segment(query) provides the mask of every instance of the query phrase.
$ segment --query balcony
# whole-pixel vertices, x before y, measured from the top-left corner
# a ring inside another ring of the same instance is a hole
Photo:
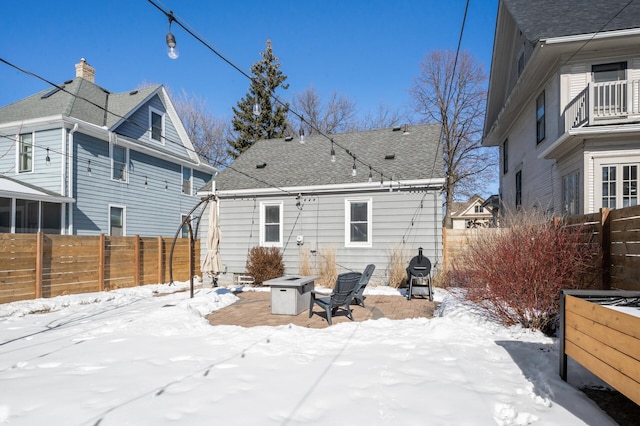
[[[613,124],[620,124],[640,121],[640,102],[639,98],[640,80],[623,80],[609,82],[591,83],[574,98],[566,107],[564,113],[564,120],[565,130],[586,126]]]

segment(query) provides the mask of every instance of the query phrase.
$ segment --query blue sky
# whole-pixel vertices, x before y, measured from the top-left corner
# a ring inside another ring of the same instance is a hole
[[[253,1],[162,0],[156,2],[164,8],[173,10],[178,18],[201,36],[238,67],[249,73],[251,65],[259,60],[267,39],[271,39],[275,55],[279,58],[291,88],[280,95],[286,99],[312,85],[320,95],[326,97],[334,91],[354,99],[361,115],[374,110],[380,104],[402,109],[409,101],[408,91],[419,70],[419,63],[431,49],[456,49],[466,0],[434,1],[385,0]],[[249,81],[176,25],[172,27],[180,52],[179,60],[167,58],[165,41],[168,25],[166,17],[147,0],[67,1],[24,0],[5,2],[1,18],[3,35],[0,39],[0,57],[55,83],[61,83],[76,76],[74,66],[83,56],[96,70],[96,83],[112,92],[128,91],[143,84],[161,83],[177,92],[184,90],[205,99],[212,114],[224,118],[231,118],[231,108],[247,93]],[[498,0],[471,0],[462,45],[489,70]],[[0,63],[0,105],[6,105],[49,87],[43,82]]]

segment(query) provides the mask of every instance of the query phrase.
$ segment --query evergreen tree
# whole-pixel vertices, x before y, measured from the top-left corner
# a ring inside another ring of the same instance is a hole
[[[232,107],[233,112],[232,125],[236,135],[235,139],[228,139],[230,148],[228,152],[234,159],[259,140],[284,137],[287,126],[287,119],[288,103],[283,104],[273,99],[271,95],[275,93],[278,88],[287,89],[289,84],[283,84],[287,78],[280,69],[278,58],[273,55],[271,42],[267,39],[265,52],[261,52],[262,59],[254,64],[251,68],[253,75],[248,93],[237,103],[237,107]],[[260,106],[258,115],[254,115],[254,107],[256,103]]]

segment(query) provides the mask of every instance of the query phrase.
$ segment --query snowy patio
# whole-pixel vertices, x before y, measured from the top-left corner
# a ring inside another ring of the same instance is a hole
[[[576,387],[603,384],[578,365],[572,365],[568,384],[558,376],[558,340],[517,327],[505,328],[484,319],[450,293],[436,288],[437,307],[433,317],[396,320],[384,318],[355,322],[348,321],[317,329],[293,325],[261,326],[211,325],[204,317],[239,300],[230,289],[198,289],[191,300],[185,282],[176,286],[154,285],[113,291],[0,304],[0,422],[15,425],[49,424],[98,425],[191,424],[260,425],[335,424],[336,419],[352,424],[453,425],[547,425],[616,424]]]

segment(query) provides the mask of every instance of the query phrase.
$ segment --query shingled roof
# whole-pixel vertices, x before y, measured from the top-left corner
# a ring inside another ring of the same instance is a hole
[[[331,141],[323,135],[315,135],[307,137],[302,145],[297,137],[291,140],[281,139],[260,140],[238,158],[215,178],[215,190],[226,191],[278,187],[310,187],[322,185],[337,185],[351,183],[368,183],[369,169],[359,161],[374,168],[372,181],[380,182],[380,171],[385,175],[385,182],[391,178],[395,181],[439,179],[444,177],[443,163],[438,149],[441,125],[437,124],[408,126],[406,133],[401,127],[331,135],[335,142],[346,149],[335,146],[336,162],[331,162]],[[353,158],[345,149],[357,157],[357,176],[352,177]],[[211,190],[209,185],[202,190]]]
[[[503,0],[504,4],[527,39],[532,42],[544,39],[557,37],[636,28],[640,27],[640,2],[634,1],[618,14],[629,1],[625,0],[592,0],[586,1],[564,0]],[[607,23],[611,18],[611,22]]]
[[[77,77],[58,85],[65,90],[54,87],[47,89],[4,107],[0,108],[0,123],[20,121],[58,115],[75,118],[98,126],[110,128],[137,105],[153,93],[160,89],[160,85],[123,93],[115,94],[81,77]],[[105,113],[106,109],[112,113]]]

